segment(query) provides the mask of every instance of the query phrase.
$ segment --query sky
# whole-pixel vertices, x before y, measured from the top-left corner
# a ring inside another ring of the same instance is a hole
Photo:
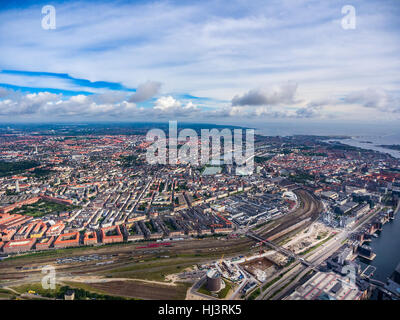
[[[255,124],[269,121],[301,123],[330,121],[340,123],[348,121],[372,123],[397,122],[400,118],[400,0],[376,0],[316,1],[312,0],[150,1],[0,1],[0,122],[97,121],[165,121],[169,120],[240,124]],[[55,8],[55,28],[51,29],[42,26],[42,22],[48,23],[48,11],[41,11],[46,4]],[[341,12],[345,5],[355,8],[355,28],[345,28],[354,21],[348,11]]]

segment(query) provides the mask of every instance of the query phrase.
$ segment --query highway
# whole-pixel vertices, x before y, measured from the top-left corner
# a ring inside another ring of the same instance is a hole
[[[277,245],[270,241],[264,239],[254,233],[250,232],[249,232],[245,235],[255,240],[260,242],[274,250],[299,261],[309,267],[313,267],[313,265],[309,262],[293,252],[281,246]]]
[[[258,300],[263,299],[268,299],[277,300],[282,298],[298,285],[299,280],[328,258],[341,247],[344,240],[349,238],[349,236],[367,223],[382,209],[378,206],[375,211],[364,218],[357,224],[353,228],[344,230],[333,238],[314,251],[304,256],[311,265],[307,267],[299,263],[294,267],[290,266],[282,270],[280,274],[284,274],[281,279],[280,279],[268,288],[257,297]]]

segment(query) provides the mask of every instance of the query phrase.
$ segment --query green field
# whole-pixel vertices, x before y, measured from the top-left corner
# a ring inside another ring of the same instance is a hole
[[[257,288],[257,289],[253,291],[250,295],[247,300],[255,300],[261,293],[261,292],[260,288]]]
[[[336,235],[334,234],[330,236],[317,244],[312,247],[305,250],[299,253],[299,255],[304,255],[309,253],[313,251],[331,239]]]
[[[30,290],[34,291],[37,295],[48,298],[59,299],[63,299],[66,292],[71,289],[75,292],[75,300],[126,300],[123,297],[113,296],[105,294],[98,290],[93,290],[89,286],[85,286],[85,287],[75,283],[69,283],[69,285],[63,285],[57,284],[55,290],[49,289],[44,289],[40,283],[33,283],[19,286],[12,288],[20,294],[29,293]]]
[[[35,203],[21,206],[20,208],[16,208],[10,212],[13,214],[17,214],[26,215],[34,217],[40,217],[44,216],[48,214],[57,214],[70,211],[79,207],[72,205],[67,205],[51,202],[40,199],[40,200]]]
[[[224,279],[223,280],[225,283],[225,288],[224,288],[218,292],[218,298],[223,299],[227,296],[228,292],[232,289],[232,285],[231,282],[228,281]]]
[[[36,167],[40,165],[38,162],[32,161],[26,161],[10,162],[0,161],[0,177],[9,176],[23,173],[25,170],[30,169]]]

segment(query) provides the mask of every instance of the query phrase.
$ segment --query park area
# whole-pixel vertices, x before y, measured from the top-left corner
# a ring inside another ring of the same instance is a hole
[[[70,211],[77,208],[77,206],[71,205],[67,205],[48,201],[41,199],[35,203],[31,204],[24,205],[11,211],[12,214],[28,215],[34,217],[41,217],[50,214],[57,214],[65,212]]]

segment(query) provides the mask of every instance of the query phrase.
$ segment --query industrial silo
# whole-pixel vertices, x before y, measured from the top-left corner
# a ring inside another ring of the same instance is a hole
[[[220,290],[221,288],[221,277],[220,273],[216,270],[209,270],[207,273],[207,285],[206,283],[207,290],[216,292]]]

